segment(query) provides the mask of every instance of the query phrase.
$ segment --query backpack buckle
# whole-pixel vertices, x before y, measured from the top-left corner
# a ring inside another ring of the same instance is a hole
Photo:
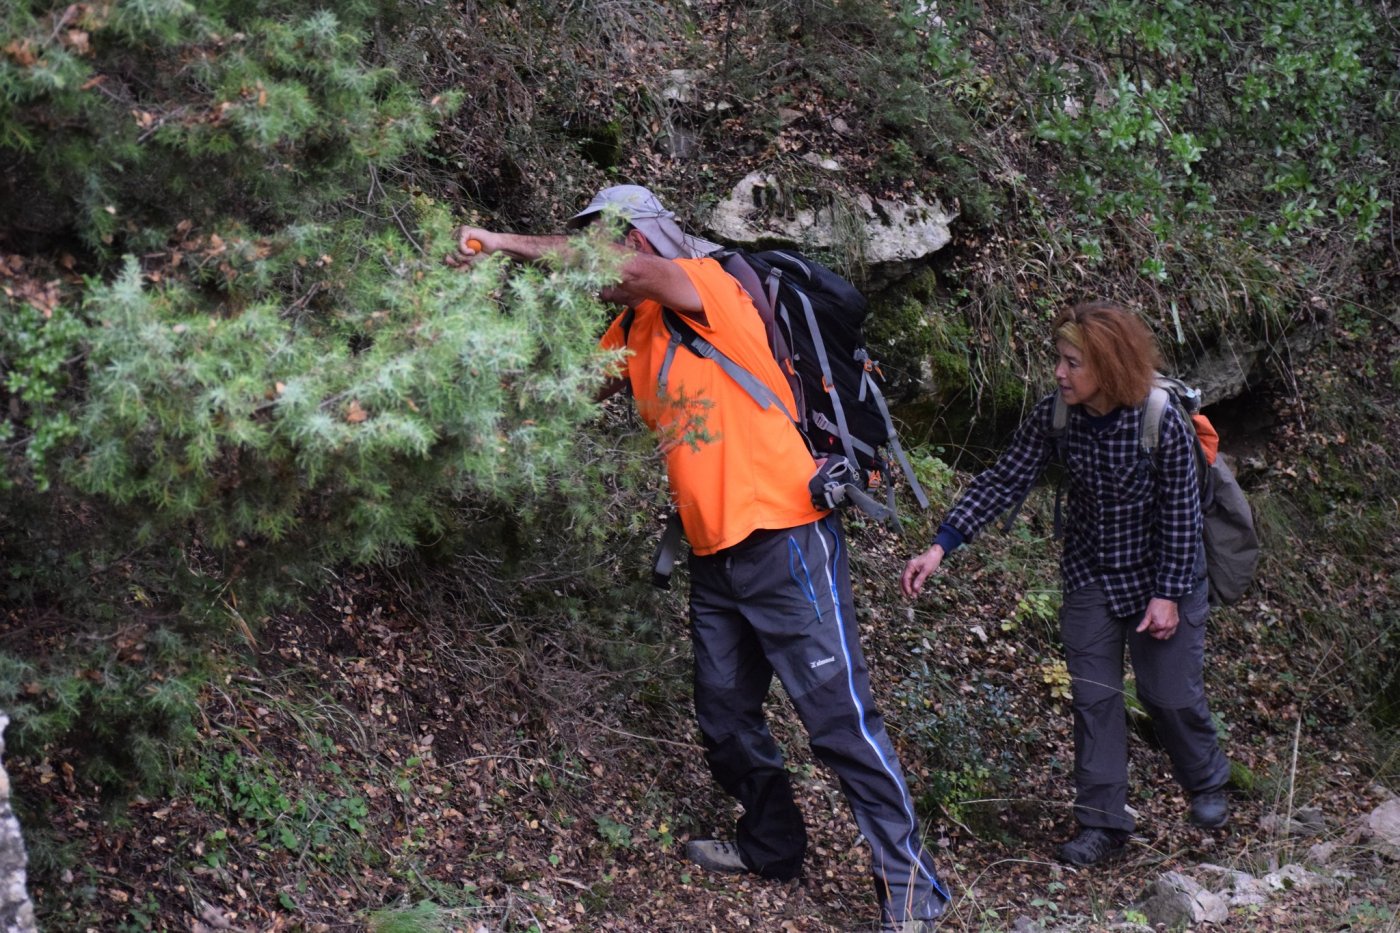
[[[847,502],[847,488],[851,485],[859,483],[860,479],[855,469],[846,457],[839,455],[830,455],[817,461],[815,473],[809,481],[809,489],[814,507],[831,510],[836,509]]]

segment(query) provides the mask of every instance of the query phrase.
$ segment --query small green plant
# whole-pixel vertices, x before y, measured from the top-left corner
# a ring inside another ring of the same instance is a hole
[[[606,815],[595,815],[594,820],[600,837],[609,847],[617,849],[627,849],[633,846],[633,832],[631,827],[617,821]]]
[[[987,811],[980,806],[972,807],[966,802],[994,795],[1010,781],[1014,759],[1013,749],[993,744],[997,740],[990,723],[1004,723],[1013,718],[1010,693],[1003,687],[983,683],[970,695],[948,690],[936,668],[922,662],[908,674],[894,695],[901,709],[898,719],[905,738],[917,751],[917,759],[928,776],[924,784],[914,789],[919,793],[920,806],[927,811],[941,811],[950,818],[963,823],[975,823],[979,829],[994,831],[995,821],[984,817]]]
[[[368,831],[369,804],[358,794],[335,795],[290,779],[281,761],[256,757],[235,747],[207,760],[186,778],[191,801],[213,817],[227,819],[229,827],[213,831],[205,840],[205,859],[211,866],[224,862],[235,835],[265,852],[280,850],[313,859],[319,864],[330,867],[344,863]],[[291,790],[300,786],[300,794]]]
[[[931,449],[923,445],[909,452],[910,464],[914,471],[915,477],[929,498],[931,504],[949,502],[952,497],[957,479],[955,471],[942,457],[945,452],[940,448]]]
[[[1051,699],[1069,702],[1072,698],[1072,680],[1065,661],[1059,658],[1042,662],[1040,666],[1042,682],[1047,685]]]
[[[1032,624],[1053,634],[1053,627],[1057,620],[1060,600],[1058,590],[1028,591],[1018,599],[1011,616],[1002,620],[1001,627],[1003,631],[1015,631],[1028,624]],[[1053,637],[1048,637],[1045,644],[1053,644]]]

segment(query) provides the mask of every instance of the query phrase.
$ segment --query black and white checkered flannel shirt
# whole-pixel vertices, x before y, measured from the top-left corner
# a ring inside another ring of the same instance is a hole
[[[1072,405],[1062,441],[1067,477],[1061,571],[1066,594],[1096,580],[1102,585],[1114,616],[1140,615],[1154,596],[1178,601],[1190,591],[1199,573],[1196,563],[1202,524],[1192,430],[1172,405],[1164,412],[1159,443],[1149,462],[1138,445],[1143,408],[1123,408],[1097,419]],[[969,541],[989,522],[1021,501],[1056,454],[1051,432],[1055,394],[1042,399],[1015,433],[1007,449],[994,465],[977,476],[944,521]]]

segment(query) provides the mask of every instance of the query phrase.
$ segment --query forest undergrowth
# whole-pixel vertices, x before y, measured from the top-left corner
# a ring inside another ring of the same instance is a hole
[[[872,927],[873,901],[855,826],[781,694],[772,709],[814,840],[804,880],[788,885],[705,875],[680,857],[685,838],[725,831],[735,813],[706,775],[690,711],[684,591],[652,592],[643,569],[666,508],[658,455],[625,405],[599,408],[592,392],[609,360],[593,344],[610,312],[593,298],[616,270],[590,247],[572,264],[448,271],[440,262],[454,221],[551,232],[602,184],[648,183],[695,228],[746,174],[764,173],[770,219],[810,209],[851,221],[868,198],[926,197],[957,209],[949,247],[914,269],[866,269],[859,223],[815,253],[872,291],[871,337],[933,510],[885,528],[850,522],[860,621],[880,700],[954,900],[948,929],[1135,929],[1147,880],[1207,862],[1259,875],[1296,863],[1328,875],[1231,911],[1230,930],[1400,930],[1397,862],[1353,830],[1400,787],[1400,615],[1395,611],[1400,490],[1396,200],[1400,192],[1400,42],[1390,4],[1273,0],[1232,4],[797,0],[599,3],[228,0],[59,5],[17,0],[0,15],[0,703],[11,722],[5,749],[42,927],[55,930],[837,931]],[[1147,318],[1179,372],[1224,358],[1240,364],[1237,384],[1211,407],[1255,509],[1266,552],[1257,583],[1240,603],[1213,614],[1207,682],[1238,785],[1229,829],[1193,830],[1149,728],[1135,717],[1133,799],[1141,827],[1126,861],[1094,873],[1055,865],[1049,853],[1069,829],[1070,738],[1048,494],[1006,535],[988,533],[918,605],[897,596],[896,573],[1046,381],[1045,323],[1066,302],[1117,297]]]

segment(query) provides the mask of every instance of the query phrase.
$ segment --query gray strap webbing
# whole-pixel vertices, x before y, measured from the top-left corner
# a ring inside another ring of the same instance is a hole
[[[878,521],[886,521],[892,519],[895,513],[891,507],[881,504],[867,493],[854,484],[843,484],[842,489],[845,498],[871,518]]]
[[[878,385],[870,375],[869,371],[864,371],[862,383],[862,397],[864,397],[864,390],[868,387],[882,416],[887,433],[887,444],[894,453],[898,464],[916,499],[922,509],[928,509],[929,502],[916,477],[899,440],[893,424],[892,416]],[[893,486],[889,486],[890,501],[893,502]]]
[[[661,397],[666,397],[668,385],[669,371],[673,361],[676,348],[681,342],[680,334],[676,330],[671,330],[672,337],[666,349],[658,375],[658,390]]]
[[[801,302],[814,345],[818,363],[822,374],[823,387],[831,401],[838,429],[837,434],[842,443],[846,455],[853,465],[858,462],[841,400],[835,386],[819,325],[810,301],[800,289],[793,289]]]
[[[776,407],[791,421],[797,423],[784,403],[769,386],[738,364],[703,337],[693,331],[686,333],[667,309],[662,316],[671,335],[659,379],[659,386],[664,395],[669,368],[677,345],[683,344],[698,356],[715,362],[727,374],[763,409]]]
[[[1155,386],[1150,389],[1145,405],[1140,432],[1140,445],[1144,454],[1150,455],[1158,446],[1163,415],[1169,400],[1167,391],[1161,387]]]
[[[781,250],[776,250],[774,253],[785,258],[802,269],[809,282],[812,277],[811,269],[808,263],[806,262],[798,255]]]
[[[832,434],[838,433],[839,427],[835,424],[822,412],[814,412],[810,419],[813,425]],[[875,448],[858,438],[852,437],[849,442],[856,450],[871,457],[875,455]]]
[[[865,401],[867,394],[867,388],[873,389],[878,395],[878,388],[870,377],[870,369],[873,365],[868,352],[865,348],[861,347],[855,351],[854,358],[861,366],[863,370],[861,384],[857,397],[858,401]],[[882,405],[882,413],[886,415],[887,426],[892,434],[892,423],[888,417],[887,411]]]
[[[1152,388],[1145,403],[1140,432],[1140,447],[1144,457],[1149,458],[1160,442],[1161,426],[1166,408],[1171,402],[1171,396],[1167,388],[1160,384]],[[1197,478],[1204,500],[1208,493],[1210,465],[1198,440],[1193,446],[1196,464]],[[1168,384],[1182,386],[1182,391],[1187,393],[1187,404],[1199,407],[1199,390],[1188,388],[1181,381],[1159,376],[1159,380],[1165,380]],[[1188,428],[1192,436],[1196,435],[1194,425],[1189,423],[1189,416],[1195,412],[1187,410]]]

